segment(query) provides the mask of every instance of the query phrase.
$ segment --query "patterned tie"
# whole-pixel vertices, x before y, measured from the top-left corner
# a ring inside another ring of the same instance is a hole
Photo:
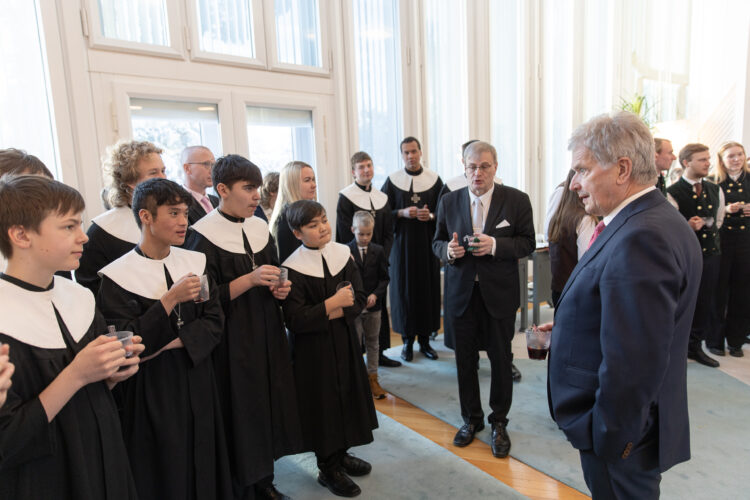
[[[587,249],[591,247],[592,246],[594,242],[604,229],[605,225],[604,221],[600,221],[595,228],[595,230],[589,242]]]
[[[700,196],[702,192],[702,182],[698,181],[700,182],[696,182],[693,186],[693,188],[697,196],[700,197]]]
[[[472,225],[474,232],[482,233],[483,228],[483,205],[481,199],[475,198],[472,204]]]

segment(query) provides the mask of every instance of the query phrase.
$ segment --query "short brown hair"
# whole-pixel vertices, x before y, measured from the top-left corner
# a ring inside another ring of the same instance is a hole
[[[661,150],[663,142],[667,141],[666,139],[658,138],[654,138],[655,149],[656,153],[661,153]]]
[[[360,151],[353,154],[350,160],[351,168],[353,171],[357,163],[361,163],[365,161],[373,161],[369,154],[363,151]]]
[[[690,143],[685,146],[680,150],[679,155],[679,161],[681,166],[683,167],[687,166],[683,163],[686,161],[691,161],[693,154],[703,152],[709,150],[708,146],[698,143]]]
[[[116,207],[130,206],[133,190],[130,185],[136,183],[139,177],[139,173],[137,167],[140,161],[152,153],[161,154],[164,150],[147,141],[121,141],[107,149],[107,155],[103,163],[103,167],[107,188],[107,196],[111,206]]]
[[[38,232],[41,224],[46,217],[52,212],[63,215],[73,212],[77,214],[83,211],[85,207],[83,198],[78,191],[56,180],[38,175],[25,175],[15,176],[11,175],[0,178],[0,251],[7,258],[12,257],[13,249],[8,233],[9,229],[14,226],[22,226],[27,230]]]
[[[0,149],[0,177],[7,174],[16,175],[21,175],[25,174],[34,175],[42,175],[53,179],[53,175],[40,159],[33,155],[31,155],[22,150],[14,148],[8,148],[6,149]]]

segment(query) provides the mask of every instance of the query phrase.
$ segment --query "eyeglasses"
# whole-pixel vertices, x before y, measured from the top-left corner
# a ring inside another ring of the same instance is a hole
[[[476,165],[469,165],[465,167],[466,172],[473,174],[478,170],[484,173],[485,172],[492,168],[492,165],[488,164],[483,164],[478,166]]]
[[[212,169],[215,165],[216,161],[205,161],[203,162],[186,162],[187,164],[200,165],[201,165],[208,169]]]

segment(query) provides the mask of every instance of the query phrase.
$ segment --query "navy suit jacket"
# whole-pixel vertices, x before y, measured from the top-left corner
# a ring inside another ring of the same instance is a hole
[[[578,263],[567,282],[555,311],[549,362],[549,398],[553,417],[573,446],[580,450],[590,450],[608,462],[618,463],[629,459],[643,469],[659,468],[662,472],[674,465],[690,458],[686,373],[687,346],[702,268],[702,254],[691,227],[658,190],[653,190],[630,203],[610,222]]]
[[[363,286],[366,295],[375,294],[378,298],[374,306],[367,311],[377,311],[382,309],[381,298],[384,298],[387,287],[390,280],[388,272],[388,263],[383,246],[372,242],[368,244],[365,262],[363,263],[357,244],[356,239],[352,239],[348,244],[355,262],[362,278]]]
[[[535,250],[535,235],[532,209],[528,195],[511,187],[495,184],[483,232],[496,239],[496,251],[494,256],[488,255],[476,257],[469,252],[445,266],[444,293],[449,297],[447,315],[458,317],[468,308],[473,290],[475,275],[479,277],[481,295],[489,313],[498,319],[514,316],[520,304],[518,259],[529,255]],[[439,203],[436,230],[433,240],[433,252],[440,259],[447,260],[447,246],[454,232],[458,234],[459,242],[463,243],[463,236],[472,234],[470,198],[467,187],[443,195]]]

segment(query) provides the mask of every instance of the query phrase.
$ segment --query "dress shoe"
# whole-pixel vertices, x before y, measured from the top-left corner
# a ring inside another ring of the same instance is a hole
[[[699,348],[699,349],[694,351],[688,350],[688,359],[694,360],[703,365],[711,367],[719,367],[719,362],[713,359],[706,354],[703,350]]]
[[[725,356],[725,352],[724,349],[721,349],[713,347],[708,347],[708,351],[712,354],[713,354],[717,356]]]
[[[435,332],[432,332],[429,337],[430,337],[430,340],[436,340],[438,334],[435,330]]]
[[[384,367],[397,367],[402,366],[402,363],[396,360],[391,359],[387,357],[384,354],[380,353],[378,361],[378,365]]]
[[[497,423],[492,425],[492,436],[491,447],[493,456],[497,458],[504,458],[508,456],[511,444],[505,425],[500,423]]]
[[[371,464],[366,461],[356,457],[346,452],[341,459],[340,464],[346,473],[351,476],[363,476],[368,474],[371,472],[372,468]]]
[[[750,336],[746,336],[744,340],[745,345],[746,344],[750,344]]]
[[[512,378],[513,382],[520,382],[522,377],[522,374],[514,364],[512,364]]]
[[[285,495],[277,490],[273,484],[261,488],[255,487],[256,498],[260,499],[275,500],[291,500],[291,497]]]
[[[370,387],[373,398],[378,399],[382,399],[386,397],[386,393],[379,384],[378,377],[377,373],[371,373],[373,374],[368,374],[369,382]]]
[[[734,357],[744,357],[744,355],[743,351],[741,347],[733,347],[729,346],[728,349],[730,355]]]
[[[341,467],[334,467],[325,471],[321,470],[319,471],[318,482],[329,489],[334,495],[344,497],[353,497],[357,496],[361,493],[361,489],[347,476]]]
[[[456,434],[453,441],[453,445],[460,447],[464,447],[470,444],[473,440],[476,433],[484,429],[484,423],[480,422],[479,424],[466,424],[462,426]]]
[[[401,358],[405,361],[410,363],[413,359],[413,342],[408,342],[402,347]]]
[[[430,343],[426,343],[424,344],[420,344],[420,346],[419,351],[427,358],[431,360],[436,360],[438,359],[438,355],[436,351],[428,344]]]

